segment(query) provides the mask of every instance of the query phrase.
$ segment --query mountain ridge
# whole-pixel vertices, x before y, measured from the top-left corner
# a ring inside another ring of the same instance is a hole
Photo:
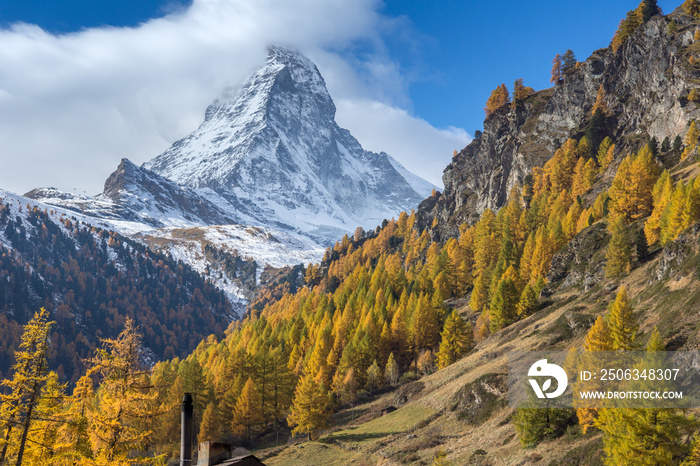
[[[0,350],[0,371],[6,374],[20,334],[20,329],[40,307],[48,308],[56,325],[52,333],[55,356],[51,363],[52,369],[58,370],[62,380],[74,383],[84,368],[83,362],[99,344],[99,338],[114,338],[121,332],[120,325],[126,317],[132,318],[146,333],[144,341],[144,363],[151,365],[165,357],[183,356],[195,348],[198,340],[212,333],[223,332],[230,321],[238,317],[238,312],[220,291],[193,269],[167,255],[150,250],[140,243],[114,232],[86,222],[87,217],[0,190],[0,319],[2,323],[0,335],[6,343]]]

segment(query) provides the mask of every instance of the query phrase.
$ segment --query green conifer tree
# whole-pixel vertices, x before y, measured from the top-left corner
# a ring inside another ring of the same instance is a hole
[[[565,73],[575,68],[577,61],[574,52],[569,48],[562,56],[562,72]]]
[[[455,362],[467,353],[473,345],[473,337],[471,325],[467,324],[456,310],[449,315],[444,324],[440,346],[437,356],[437,364],[439,369],[446,367]]]
[[[490,308],[490,331],[493,333],[515,322],[517,314],[518,292],[515,284],[512,279],[506,277],[499,281]]]
[[[566,408],[539,408],[521,407],[516,410],[513,416],[513,422],[515,426],[517,435],[521,444],[525,448],[531,448],[543,441],[561,436],[566,430],[567,426],[574,422],[574,410]]]
[[[605,269],[607,277],[616,278],[630,271],[631,267],[631,246],[628,228],[625,224],[622,216],[618,216],[611,219],[607,230],[612,234],[606,252],[606,265]]]
[[[642,15],[642,21],[646,22],[654,16],[661,13],[661,9],[659,8],[656,0],[642,0],[640,7]]]
[[[517,306],[517,310],[518,316],[522,318],[526,317],[530,315],[536,310],[538,302],[538,294],[534,286],[529,282],[524,288]]]

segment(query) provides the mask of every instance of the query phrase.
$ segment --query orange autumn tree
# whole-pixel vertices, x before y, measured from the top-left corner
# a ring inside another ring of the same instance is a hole
[[[259,394],[251,377],[249,378],[243,388],[235,407],[234,413],[233,428],[234,432],[245,437],[247,442],[250,443],[254,428],[261,424],[263,420],[262,409],[261,411],[262,403]]]
[[[608,108],[605,100],[606,97],[603,84],[601,83],[598,88],[596,100],[593,107],[592,106],[591,114],[595,114],[596,110],[600,109],[604,114],[608,113]]]
[[[330,414],[328,407],[329,405],[329,398],[326,390],[323,385],[319,385],[312,374],[307,374],[298,385],[296,390],[294,403],[288,421],[290,426],[294,427],[292,432],[306,434],[311,441],[312,433],[324,427]]]
[[[510,95],[508,90],[504,83],[502,84],[495,89],[494,89],[488,99],[485,108],[486,118],[488,118],[497,110],[509,104],[510,102]]]
[[[653,211],[653,188],[660,173],[651,149],[647,143],[636,155],[630,154],[622,161],[614,178],[609,193],[611,199],[610,204],[610,211],[615,215],[623,215],[626,221],[630,222],[647,216]]]
[[[595,322],[585,337],[583,348],[584,352],[610,351],[614,351],[614,343],[609,326],[605,318],[602,315],[597,317]],[[577,409],[577,416],[584,433],[589,429],[594,427],[594,422],[598,414],[598,409],[594,408],[578,406]],[[585,359],[585,353],[581,356]]]
[[[515,108],[520,105],[531,95],[534,93],[534,89],[531,87],[523,85],[523,78],[515,79],[514,85],[513,96],[513,100],[511,104],[512,108]]]
[[[556,54],[552,62],[551,78],[550,81],[556,85],[563,81],[564,76],[563,71],[563,67],[562,58],[560,54]]]

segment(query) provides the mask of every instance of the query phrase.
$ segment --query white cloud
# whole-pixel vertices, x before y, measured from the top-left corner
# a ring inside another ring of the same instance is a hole
[[[461,148],[467,140],[465,131],[455,129],[439,130],[401,109],[410,107],[407,90],[409,85],[398,64],[387,55],[381,36],[401,23],[378,14],[379,0],[195,0],[190,8],[133,28],[99,28],[61,36],[52,35],[35,26],[21,24],[0,32],[0,188],[21,193],[38,186],[54,186],[60,189],[99,192],[104,181],[124,156],[139,164],[165,150],[172,142],[197,128],[205,109],[227,83],[238,82],[263,61],[269,43],[296,47],[317,62],[337,103],[339,123],[350,130],[367,149],[388,151],[408,168],[436,183],[454,148]],[[362,44],[363,54],[352,54],[355,45]]]
[[[384,151],[392,155],[403,164],[405,168],[429,181],[437,186],[442,187],[442,171],[450,163],[454,150],[461,150],[471,139],[463,129],[452,127],[445,129],[436,129],[424,120],[411,116],[404,110],[371,100],[340,100],[336,103],[338,107],[338,124],[351,129],[357,139],[362,142],[364,148],[373,151]]]

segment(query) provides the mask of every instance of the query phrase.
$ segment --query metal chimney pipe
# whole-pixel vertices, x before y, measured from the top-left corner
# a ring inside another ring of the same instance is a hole
[[[181,443],[180,466],[192,466],[192,444],[193,422],[193,411],[194,411],[192,394],[185,392],[181,407]]]

